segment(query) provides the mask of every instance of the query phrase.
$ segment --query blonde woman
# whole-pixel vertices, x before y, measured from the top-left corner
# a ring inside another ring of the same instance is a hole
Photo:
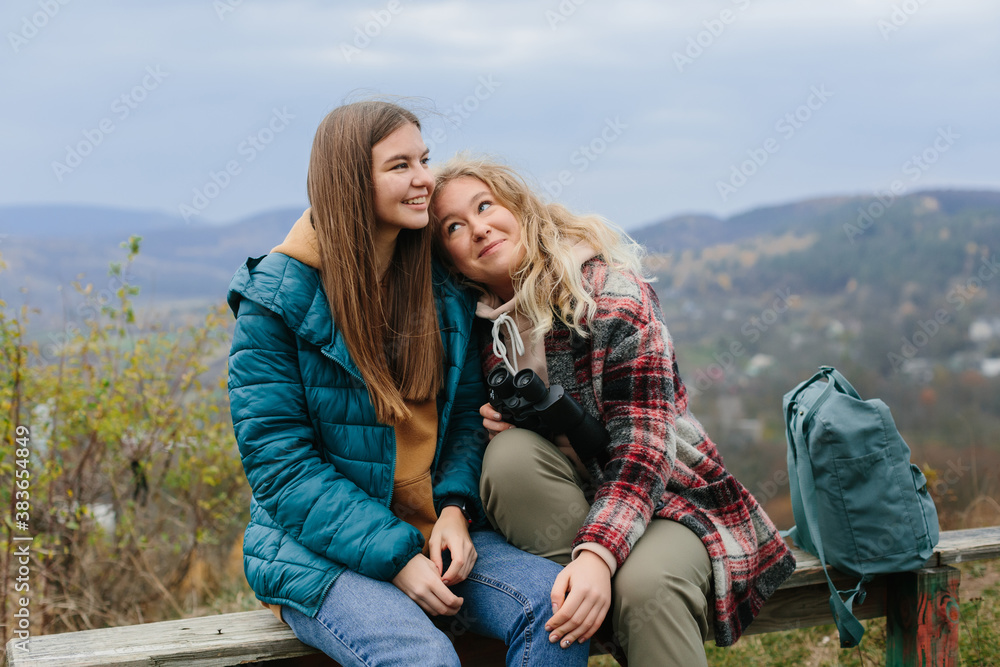
[[[725,468],[715,445],[688,409],[688,398],[655,292],[641,276],[638,248],[597,217],[573,215],[561,205],[544,203],[513,170],[495,162],[458,157],[439,168],[431,212],[436,248],[455,273],[480,290],[481,356],[487,376],[502,367],[512,374],[531,369],[546,385],[559,385],[607,429],[607,444],[570,441],[554,427],[549,440],[526,428],[513,428],[489,402],[480,411],[493,438],[485,454],[480,491],[488,519],[513,544],[565,565],[551,592],[556,613],[547,625],[550,641],[566,646],[590,638],[610,613],[616,642],[633,665],[706,665],[703,642],[713,636],[719,646],[735,642],[771,594],[795,568],[792,555],[755,499]]]
[[[548,592],[560,568],[511,546],[486,526],[478,492],[482,452],[486,439],[477,410],[485,395],[471,331],[473,301],[432,262],[427,208],[434,186],[417,117],[393,103],[370,101],[338,107],[325,118],[316,133],[308,173],[309,209],[270,255],[248,261],[234,276],[227,299],[237,319],[229,364],[229,390],[234,427],[242,461],[253,494],[243,550],[247,579],[258,598],[288,623],[299,638],[345,665],[459,665],[458,657],[442,627],[456,634],[472,631],[502,639],[508,644],[507,663],[513,665],[586,665],[587,646],[568,652],[544,642],[544,623],[552,615]]]

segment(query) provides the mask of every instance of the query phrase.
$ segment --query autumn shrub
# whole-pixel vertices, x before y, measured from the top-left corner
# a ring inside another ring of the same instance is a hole
[[[2,599],[6,640],[29,618],[31,636],[183,616],[191,594],[207,596],[217,587],[222,564],[246,523],[249,493],[234,442],[223,378],[208,379],[207,361],[230,341],[223,307],[212,309],[199,324],[140,327],[132,303],[139,289],[129,283],[129,267],[141,248],[139,237],[124,242],[127,260],[110,266],[108,290],[98,299],[92,285],[74,284],[80,298],[92,306],[82,321],[69,322],[57,345],[43,346],[24,337],[30,310],[24,306],[15,314],[0,300],[0,435],[0,507],[6,508],[0,540],[4,561]]]

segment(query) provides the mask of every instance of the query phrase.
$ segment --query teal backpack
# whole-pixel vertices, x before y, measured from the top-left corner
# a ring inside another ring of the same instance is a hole
[[[796,525],[781,535],[791,536],[799,547],[819,557],[824,569],[827,564],[860,580],[854,590],[838,591],[827,573],[831,609],[840,634],[841,648],[855,647],[861,640],[865,629],[852,613],[853,604],[862,604],[865,596],[864,584],[875,575],[907,571],[921,567],[931,557],[939,535],[937,512],[926,486],[926,479],[919,467],[910,463],[910,450],[896,428],[887,406],[880,399],[863,400],[843,375],[830,366],[822,366],[819,372],[783,397],[788,447],[787,456],[792,508]]]

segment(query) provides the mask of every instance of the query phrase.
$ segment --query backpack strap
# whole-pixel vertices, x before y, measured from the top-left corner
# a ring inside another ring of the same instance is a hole
[[[807,381],[800,383],[785,403],[785,430],[790,452],[793,460],[789,461],[789,475],[793,466],[797,468],[799,459],[798,450],[793,434],[797,433],[800,440],[804,440],[805,425],[812,417],[817,408],[827,400],[835,388],[835,383],[827,377],[832,367],[820,367],[819,371]],[[829,379],[823,390],[807,414],[799,408],[798,396],[815,383],[825,378]],[[790,481],[792,491],[791,498],[793,516],[800,517],[806,513],[803,504],[803,491],[795,492],[796,486],[800,487],[805,479],[796,474]],[[792,526],[789,530],[779,531],[781,538],[790,538],[797,544],[808,551],[816,552],[816,547],[811,543],[810,534],[800,534],[798,526]],[[808,459],[808,452],[803,444],[801,448]],[[814,487],[810,492],[814,502]],[[796,412],[802,418],[797,420]]]
[[[799,384],[790,395],[785,397],[784,411],[786,438],[788,442],[788,448],[791,458],[788,463],[789,468],[793,516],[800,517],[804,515],[803,501],[801,491],[795,492],[799,483],[796,475],[792,475],[793,470],[797,465],[798,456],[796,444],[793,440],[793,433],[804,428],[804,420],[796,420],[796,413],[800,412],[800,416],[806,414],[799,409],[798,398],[802,393],[816,382],[826,377],[828,367],[820,367],[820,371],[809,379]],[[801,534],[797,526],[793,525],[790,529],[779,531],[779,535],[783,538],[790,538],[797,544],[808,551],[815,552],[815,548],[811,543],[809,534]],[[826,401],[835,386],[829,381],[822,394],[814,403],[818,405]],[[812,409],[808,417],[812,416]]]
[[[859,394],[846,378],[837,370],[833,367],[829,366],[820,366],[820,372],[825,374],[835,382],[835,384],[841,388],[843,392],[851,396],[856,399],[861,400],[861,398]]]
[[[809,380],[801,384],[793,395],[788,405],[788,410],[793,410],[797,402],[796,399],[801,392],[818,380],[825,378],[827,382],[823,391],[815,401],[799,423],[802,431],[806,429],[816,411],[823,405],[837,388],[843,393],[861,401],[860,395],[843,375],[833,367],[827,366],[821,366],[819,371]],[[791,425],[791,415],[786,413],[786,425]]]
[[[819,520],[817,512],[816,486],[811,462],[803,433],[803,425],[807,419],[796,420],[793,415],[788,414],[788,431],[793,450],[800,489],[803,497],[803,508],[807,521],[810,536],[824,570],[831,596],[829,602],[840,636],[841,648],[851,648],[857,646],[864,634],[864,628],[854,615],[852,609],[855,602],[862,604],[866,594],[863,585],[868,578],[863,577],[855,588],[847,591],[839,591],[835,586],[828,572],[819,527]],[[831,381],[821,397],[824,401],[834,389],[834,382]],[[847,594],[846,602],[840,597]],[[834,369],[833,373],[840,375]]]

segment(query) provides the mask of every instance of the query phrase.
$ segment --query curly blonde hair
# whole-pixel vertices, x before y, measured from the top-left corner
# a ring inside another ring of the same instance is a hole
[[[553,329],[554,316],[579,335],[589,336],[582,322],[590,319],[596,309],[596,302],[582,279],[581,266],[574,254],[574,246],[581,241],[590,245],[613,269],[633,272],[642,277],[643,248],[624,232],[598,215],[576,215],[559,203],[546,203],[514,169],[492,158],[459,154],[435,168],[436,184],[433,197],[439,196],[451,181],[466,176],[484,182],[500,205],[509,210],[519,222],[521,231],[519,246],[525,250],[521,264],[511,273],[516,296],[515,309],[533,324],[531,336],[537,340]],[[461,281],[486,294],[484,287],[467,279],[456,271],[443,244],[443,229],[430,206],[435,253]]]

